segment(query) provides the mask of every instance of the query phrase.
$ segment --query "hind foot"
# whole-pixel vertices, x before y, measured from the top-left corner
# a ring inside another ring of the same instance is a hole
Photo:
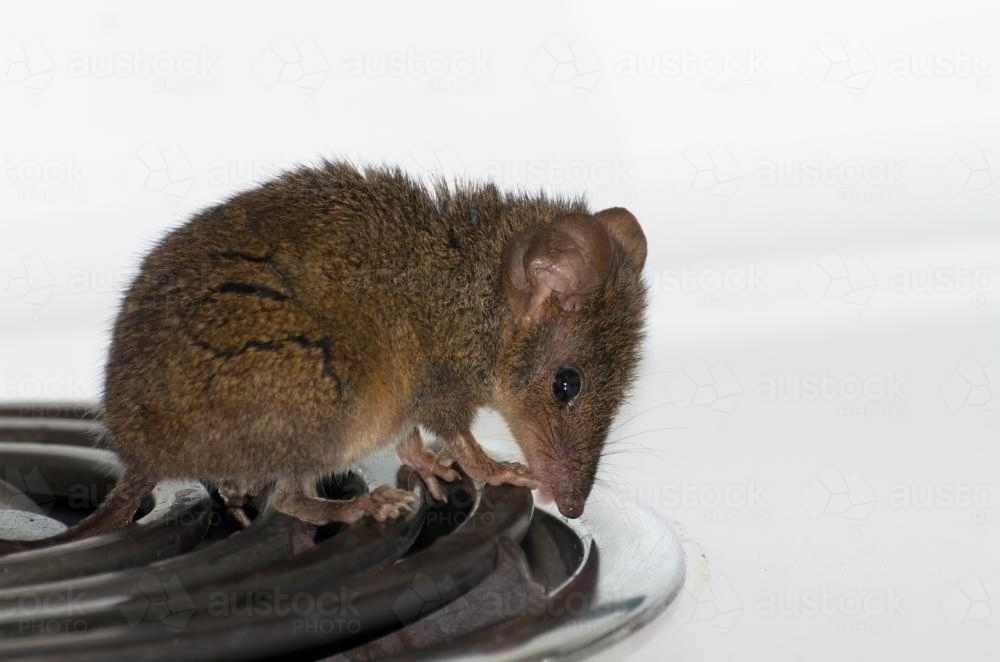
[[[244,509],[247,502],[255,497],[256,493],[238,485],[228,483],[224,483],[217,488],[219,495],[233,519],[243,528],[247,528],[252,524],[252,520],[246,513]]]
[[[314,484],[304,485],[279,481],[274,490],[273,505],[275,510],[304,522],[318,526],[334,523],[352,524],[364,517],[369,516],[380,522],[400,516],[417,508],[419,504],[419,498],[415,493],[385,485],[379,487],[374,490],[346,500],[335,500],[319,497]]]

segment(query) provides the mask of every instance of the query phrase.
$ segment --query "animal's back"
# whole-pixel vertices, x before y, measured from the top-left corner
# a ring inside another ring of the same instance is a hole
[[[458,258],[447,246],[447,230],[426,190],[396,171],[377,170],[363,174],[345,164],[327,164],[320,169],[300,169],[203,212],[165,238],[147,257],[116,322],[106,376],[105,407],[111,443],[131,468],[151,477],[180,476],[262,479],[261,472],[306,472],[336,466],[355,458],[339,456],[346,435],[365,438],[349,452],[362,455],[406,422],[405,397],[419,363],[419,322],[409,312],[427,308],[421,301],[433,295],[434,285]],[[407,364],[390,360],[402,348],[409,348]],[[387,390],[385,377],[391,375],[392,391]]]

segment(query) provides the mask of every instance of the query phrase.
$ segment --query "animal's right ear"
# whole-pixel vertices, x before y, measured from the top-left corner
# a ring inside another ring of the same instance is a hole
[[[619,207],[604,210],[594,215],[608,231],[623,247],[632,265],[641,271],[645,263],[647,252],[647,244],[645,236],[635,216],[626,209]]]
[[[511,239],[506,248],[503,267],[504,289],[518,325],[524,330],[541,320],[554,307],[574,313],[582,308],[589,294],[601,286],[609,273],[611,254],[610,236],[603,223],[590,215],[572,214],[558,218],[549,224],[527,230]]]

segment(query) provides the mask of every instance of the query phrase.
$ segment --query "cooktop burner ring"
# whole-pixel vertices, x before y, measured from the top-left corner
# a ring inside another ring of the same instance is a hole
[[[0,558],[0,656],[4,659],[106,659],[109,654],[148,659],[283,659],[376,659],[383,657],[418,659],[479,655],[503,659],[575,656],[606,646],[657,616],[679,590],[685,573],[680,541],[666,522],[607,485],[596,486],[582,520],[568,521],[557,514],[534,508],[529,491],[509,486],[477,488],[467,480],[449,487],[450,503],[441,506],[425,499],[419,511],[384,524],[366,520],[349,527],[311,527],[271,511],[263,494],[253,525],[241,532],[199,482],[173,481],[157,485],[150,507],[127,528],[93,539]],[[8,494],[19,490],[37,516],[62,515],[70,489],[84,480],[91,508],[115,480],[114,456],[87,446],[100,425],[97,409],[91,404],[28,403],[0,408],[0,464],[5,465]],[[387,456],[364,466],[358,474],[327,489],[351,491],[389,481],[423,490],[419,479]],[[282,598],[300,602],[277,609]]]

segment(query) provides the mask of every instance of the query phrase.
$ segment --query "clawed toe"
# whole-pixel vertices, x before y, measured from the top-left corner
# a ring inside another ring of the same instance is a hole
[[[217,490],[220,497],[225,505],[230,516],[244,529],[252,525],[252,520],[246,513],[245,509],[246,503],[255,496],[255,492],[251,490],[237,486],[228,484],[223,484]]]
[[[509,461],[499,462],[493,459],[476,443],[469,432],[458,436],[448,444],[457,455],[463,470],[474,480],[481,481],[494,486],[508,484],[534,489],[540,487],[540,482],[531,470],[522,463]]]
[[[401,444],[398,450],[398,454],[402,462],[420,476],[432,498],[438,501],[447,501],[447,495],[440,481],[453,482],[460,480],[460,473],[452,466],[457,463],[454,458],[443,452],[436,453],[425,447],[418,433],[414,432],[408,439]]]
[[[420,477],[426,486],[428,491],[433,498],[438,501],[447,501],[447,494],[440,481],[449,482],[455,482],[460,479],[460,475],[456,469],[450,468],[454,461],[453,459],[448,465],[438,463],[425,467],[411,467]]]
[[[398,517],[417,508],[420,502],[419,496],[412,492],[387,486],[380,486],[373,491],[345,500],[334,500],[322,498],[308,492],[276,490],[274,506],[277,511],[313,525],[321,526],[333,523],[353,524],[368,515],[381,522]]]
[[[490,485],[498,485],[509,484],[534,489],[540,488],[540,482],[530,469],[526,465],[516,462],[493,462],[492,466],[480,467],[477,473],[481,474],[481,480]]]
[[[381,486],[372,492],[356,498],[365,501],[362,507],[368,515],[381,522],[399,517],[416,509],[419,504],[419,498],[417,494],[409,491],[387,486]]]

